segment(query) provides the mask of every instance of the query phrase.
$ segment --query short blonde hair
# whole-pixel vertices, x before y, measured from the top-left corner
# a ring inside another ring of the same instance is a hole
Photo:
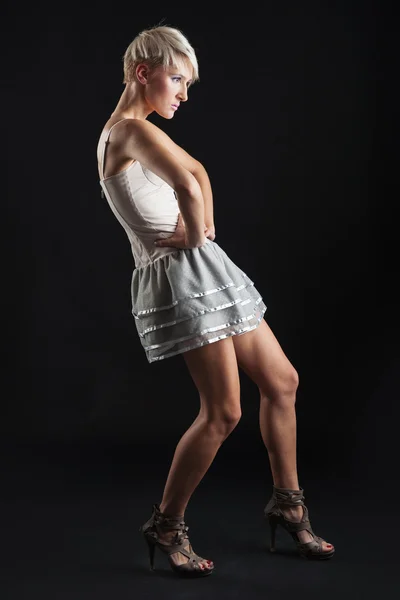
[[[194,49],[181,31],[175,28],[167,26],[156,26],[151,28],[144,30],[135,37],[126,50],[123,57],[124,78],[123,83],[127,83],[135,80],[135,70],[138,63],[143,62],[147,64],[151,67],[163,66],[165,69],[169,66],[176,66],[177,61],[182,60],[189,60],[193,68],[193,73],[192,82],[199,80],[199,76],[198,63]]]

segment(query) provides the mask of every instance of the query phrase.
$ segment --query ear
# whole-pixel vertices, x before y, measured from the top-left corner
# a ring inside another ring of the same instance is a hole
[[[139,63],[136,68],[135,72],[137,78],[140,83],[145,84],[147,83],[149,73],[149,69],[147,65],[144,63]]]

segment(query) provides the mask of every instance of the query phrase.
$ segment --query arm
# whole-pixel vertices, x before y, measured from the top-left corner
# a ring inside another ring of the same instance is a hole
[[[213,197],[212,192],[210,181],[207,172],[201,163],[198,163],[198,166],[191,172],[198,182],[200,186],[204,202],[204,207],[205,225],[210,228],[214,227],[213,201]]]
[[[213,207],[213,196],[210,181],[207,172],[201,163],[193,157],[181,147],[177,144],[162,130],[151,124],[156,134],[168,150],[173,154],[183,167],[193,175],[200,186],[201,191],[204,203],[204,208],[205,226],[209,227],[210,233],[206,236],[213,240],[215,237],[215,233]]]
[[[177,185],[175,188],[176,195],[180,211],[184,220],[186,232],[186,242],[192,247],[197,247],[202,246],[205,241],[204,224],[204,206],[200,186],[192,175],[192,180],[187,183]]]
[[[196,247],[200,246],[205,243],[204,226],[204,204],[200,186],[193,174],[183,166],[177,158],[162,142],[154,127],[149,122],[133,119],[127,119],[123,125],[127,129],[124,138],[124,150],[129,157],[138,161],[165,181],[175,190],[180,211],[184,220],[187,233],[187,240],[190,245]]]

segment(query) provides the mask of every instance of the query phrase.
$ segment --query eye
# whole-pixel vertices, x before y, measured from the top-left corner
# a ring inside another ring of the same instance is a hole
[[[171,79],[181,81],[181,77],[177,76],[178,77],[174,77]]]

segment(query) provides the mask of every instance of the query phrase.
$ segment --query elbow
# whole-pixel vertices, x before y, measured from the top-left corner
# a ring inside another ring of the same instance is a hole
[[[184,176],[179,179],[174,186],[174,189],[177,194],[182,194],[187,195],[195,198],[198,194],[200,186],[199,186],[198,182],[194,176],[188,171],[187,171]]]
[[[201,162],[197,160],[195,160],[194,166],[191,172],[196,178],[196,174],[200,172],[201,171],[205,172],[205,169]]]

